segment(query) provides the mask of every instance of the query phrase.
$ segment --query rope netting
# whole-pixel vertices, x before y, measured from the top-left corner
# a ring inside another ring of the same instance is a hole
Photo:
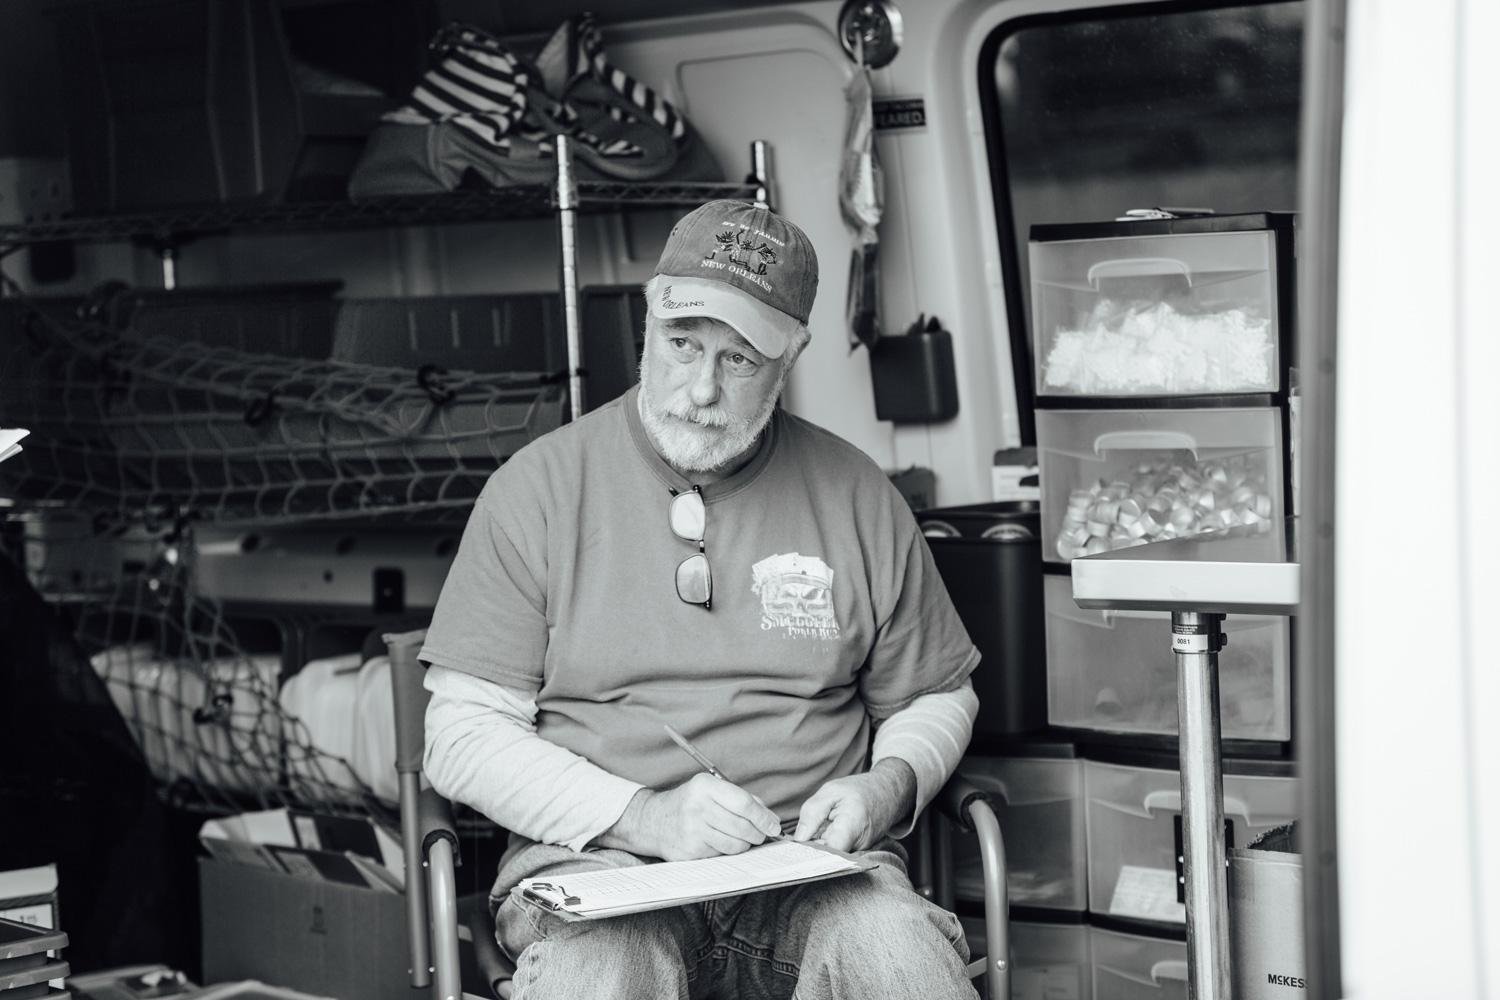
[[[313,662],[295,662],[308,646],[293,639],[299,620],[292,614],[253,621],[204,592],[195,576],[195,522],[275,528],[309,523],[450,525],[462,521],[490,473],[517,449],[561,423],[566,391],[553,373],[483,373],[373,366],[245,351],[117,327],[86,310],[8,298],[0,324],[0,425],[30,428],[22,453],[0,465],[0,492],[32,586],[76,617],[78,639],[134,733],[165,796],[183,806],[217,812],[283,806],[387,817],[396,793],[389,663],[353,641]]]
[[[390,816],[397,794],[394,766],[394,715],[387,658],[352,650],[307,664],[288,662],[288,653],[302,648],[296,620],[248,619],[228,613],[221,603],[194,590],[192,530],[152,532],[140,527],[99,531],[82,515],[43,518],[28,514],[18,544],[29,579],[43,595],[66,603],[80,647],[132,732],[164,796],[177,806],[216,813],[286,806],[379,818]]]
[[[17,328],[0,337],[0,425],[31,428],[23,453],[0,467],[4,492],[20,506],[74,506],[131,521],[151,512],[225,522],[278,523],[384,515],[436,519],[465,513],[493,469],[526,443],[562,422],[564,391],[555,374],[530,372],[450,372],[430,366],[407,369],[259,354],[161,336],[142,336],[17,300],[11,309]]]

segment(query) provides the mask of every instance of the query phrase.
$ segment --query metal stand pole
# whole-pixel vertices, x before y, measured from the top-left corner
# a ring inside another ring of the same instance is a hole
[[[761,203],[774,210],[774,190],[769,143],[764,140],[754,140],[751,144],[751,160],[752,168],[749,180],[756,186],[755,201]]]
[[[173,290],[177,287],[176,266],[176,249],[170,245],[161,245],[159,252],[159,257],[162,271],[163,289],[168,290]]]
[[[583,388],[581,354],[581,326],[578,297],[579,287],[577,265],[577,190],[570,139],[559,134],[555,140],[557,165],[556,194],[559,239],[560,281],[566,336],[571,419],[577,420],[583,412]]]
[[[1226,869],[1217,656],[1224,643],[1221,628],[1222,614],[1172,612],[1172,647],[1177,659],[1180,764],[1187,936],[1189,959],[1189,996],[1195,1000],[1231,1000]]]

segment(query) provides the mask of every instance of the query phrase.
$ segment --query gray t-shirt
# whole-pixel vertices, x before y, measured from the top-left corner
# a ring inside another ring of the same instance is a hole
[[[706,550],[713,574],[713,609],[681,602],[675,590],[675,567],[697,547],[673,534],[667,516],[673,490],[692,487],[658,456],[641,426],[635,390],[522,449],[492,476],[476,504],[427,633],[422,659],[500,683],[536,699],[538,735],[624,778],[660,789],[691,778],[698,766],[665,736],[664,722],[689,738],[731,780],[757,795],[785,821],[826,781],[864,769],[872,721],[887,717],[921,695],[960,687],[980,658],[956,614],[907,505],[880,469],[852,444],[778,409],[751,461],[728,479],[703,487],[707,515]]]

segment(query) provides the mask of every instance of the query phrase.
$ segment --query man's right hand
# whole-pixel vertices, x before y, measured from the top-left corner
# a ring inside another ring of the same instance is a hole
[[[681,785],[662,791],[643,789],[635,794],[619,820],[595,840],[600,846],[626,849],[633,853],[670,860],[685,860],[740,853],[780,832],[780,821],[759,799],[738,786],[702,772]]]

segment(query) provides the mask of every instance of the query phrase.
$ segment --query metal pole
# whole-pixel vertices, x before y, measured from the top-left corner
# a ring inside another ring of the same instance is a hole
[[[429,912],[421,850],[422,837],[417,805],[420,785],[420,774],[414,771],[399,773],[400,812],[405,870],[405,888],[409,942],[410,980],[412,988],[426,988],[431,982],[431,954],[429,950]]]
[[[578,300],[577,244],[577,190],[570,140],[566,136],[558,135],[555,140],[557,167],[556,194],[560,259],[560,282],[566,334],[571,419],[577,420],[583,412],[583,390],[581,355],[581,328]]]
[[[1172,612],[1172,645],[1178,665],[1179,743],[1187,937],[1189,960],[1189,995],[1192,1000],[1231,1000],[1229,943],[1217,655],[1223,644],[1220,614]]]
[[[750,179],[756,186],[755,201],[774,209],[773,195],[773,180],[771,175],[770,148],[766,140],[754,140],[751,144],[751,158],[752,170]]]
[[[175,258],[175,248],[169,245],[165,245],[160,248],[159,254],[162,271],[163,289],[168,290],[174,290],[177,285]]]

